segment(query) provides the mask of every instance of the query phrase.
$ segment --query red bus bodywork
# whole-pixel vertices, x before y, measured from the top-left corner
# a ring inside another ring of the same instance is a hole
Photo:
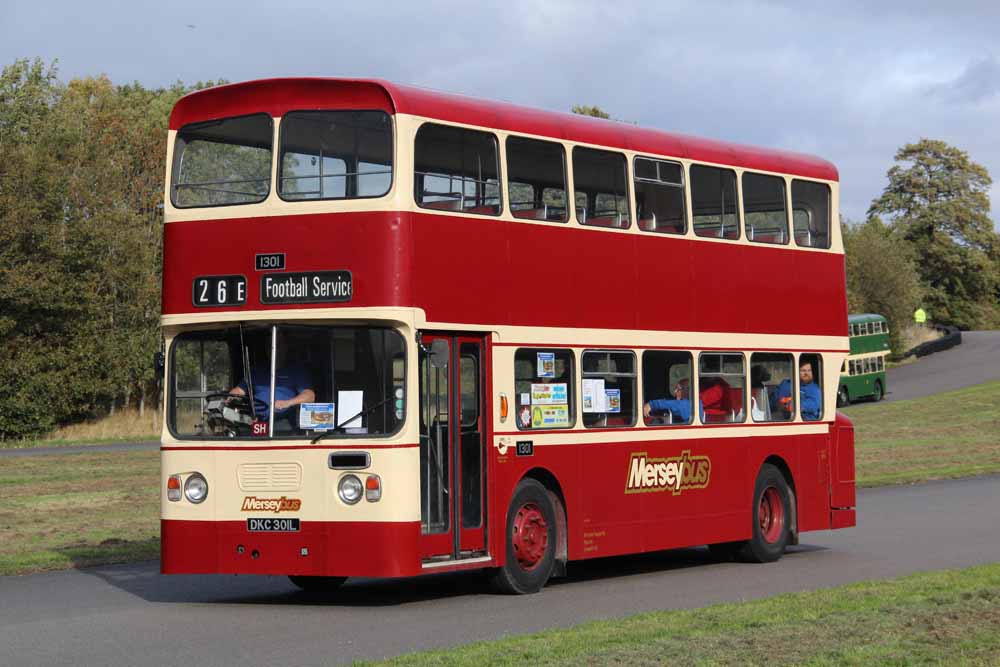
[[[288,258],[287,271],[350,270],[353,275],[353,300],[343,306],[422,308],[428,322],[596,329],[843,337],[846,345],[846,297],[843,254],[774,246],[720,243],[652,234],[608,233],[574,224],[530,225],[494,217],[442,215],[429,210],[376,210],[177,221],[165,225],[162,306],[164,316],[241,311],[240,307],[194,308],[191,293],[194,276],[238,274],[249,276],[246,309],[261,310],[253,258],[259,253],[284,252]],[[532,458],[509,457],[498,463],[490,442],[493,436],[528,437],[510,424],[496,424],[487,409],[487,528],[491,562],[456,563],[446,569],[503,565],[505,549],[504,516],[515,486],[527,473],[553,480],[565,509],[566,556],[571,560],[747,539],[755,471],[766,461],[779,461],[794,481],[797,532],[855,525],[853,428],[843,415],[825,423],[825,433],[799,436],[725,437],[720,429],[755,428],[753,424],[691,426],[692,436],[713,428],[712,438],[684,440],[682,446],[712,459],[712,494],[644,494],[638,502],[622,502],[629,455],[661,446],[628,440],[628,434],[646,427],[604,429],[602,442],[570,447],[539,447]],[[277,118],[294,109],[372,109],[442,121],[829,181],[839,179],[835,166],[811,156],[700,139],[572,115],[535,110],[370,80],[278,79],[223,86],[191,94],[179,101],[169,120],[172,131],[192,122],[263,112]],[[241,521],[162,521],[162,568],[165,573],[198,572],[365,576],[403,576],[421,574],[420,523],[309,522],[300,533],[247,538]],[[563,288],[555,301],[520,297],[525,275]],[[164,446],[164,450],[250,451],[253,445],[214,443]],[[329,442],[273,447],[333,451],[340,445]],[[337,307],[329,304],[266,307],[278,320],[284,308]],[[571,333],[566,338],[573,347],[602,346]],[[769,297],[759,303],[744,296],[762,289]],[[592,280],[596,268],[614,279]],[[541,264],[532,248],[547,249]],[[314,556],[306,562],[299,555],[304,547]],[[237,542],[247,547],[242,555],[233,548]],[[487,367],[486,392],[493,384]]]

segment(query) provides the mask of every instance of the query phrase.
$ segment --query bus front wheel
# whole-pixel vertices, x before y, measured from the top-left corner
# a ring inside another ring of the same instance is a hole
[[[880,380],[876,380],[874,387],[873,401],[878,402],[883,398],[883,388]]]
[[[304,591],[313,592],[331,592],[337,590],[346,581],[347,577],[313,576],[288,575],[289,581]]]
[[[737,555],[743,561],[760,563],[776,561],[781,557],[789,540],[791,512],[791,497],[788,484],[780,470],[771,464],[764,464],[761,468],[755,484],[752,509],[752,537],[740,550]]]
[[[508,510],[506,528],[506,554],[505,565],[491,572],[491,583],[497,591],[509,594],[527,594],[539,592],[550,578],[555,566],[556,530],[556,515],[549,493],[540,482],[530,478],[523,480],[518,484]]]
[[[837,396],[837,407],[844,407],[848,405],[850,401],[848,391],[846,386],[841,386],[838,391]]]

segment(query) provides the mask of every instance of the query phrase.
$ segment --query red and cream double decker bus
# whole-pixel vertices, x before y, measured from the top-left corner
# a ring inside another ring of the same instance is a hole
[[[163,315],[168,385],[162,446],[162,570],[166,573],[284,574],[304,588],[332,588],[350,576],[393,577],[471,568],[488,569],[500,590],[534,593],[573,560],[702,545],[725,557],[771,562],[804,532],[855,525],[853,429],[835,410],[838,372],[848,352],[843,252],[837,219],[838,173],[830,163],[808,156],[736,145],[369,80],[275,79],[216,87],[180,99],[170,120],[164,242]]]

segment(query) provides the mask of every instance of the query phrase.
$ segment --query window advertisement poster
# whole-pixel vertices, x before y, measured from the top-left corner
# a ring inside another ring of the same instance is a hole
[[[532,383],[531,388],[531,405],[539,405],[567,404],[568,400],[567,383]]]
[[[537,355],[537,376],[540,378],[555,378],[555,353],[545,352],[539,352]]]
[[[532,406],[532,428],[548,428],[569,427],[569,408],[568,404],[562,404],[560,405],[536,405]]]
[[[606,403],[605,382],[603,378],[596,379],[592,378],[585,378],[582,382],[583,413],[602,413],[606,412]]]
[[[621,389],[606,389],[605,393],[606,403],[606,412],[611,413],[621,413]]]
[[[304,403],[300,405],[299,420],[299,424],[300,428],[310,430],[328,430],[333,428],[335,405],[334,403]]]

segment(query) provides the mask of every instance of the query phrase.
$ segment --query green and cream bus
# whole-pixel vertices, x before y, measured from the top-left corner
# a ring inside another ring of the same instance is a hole
[[[881,400],[886,391],[886,379],[885,364],[890,351],[888,322],[884,316],[876,314],[853,314],[848,317],[850,353],[843,363],[837,399],[837,405],[842,407],[863,398],[870,398],[875,401]]]

